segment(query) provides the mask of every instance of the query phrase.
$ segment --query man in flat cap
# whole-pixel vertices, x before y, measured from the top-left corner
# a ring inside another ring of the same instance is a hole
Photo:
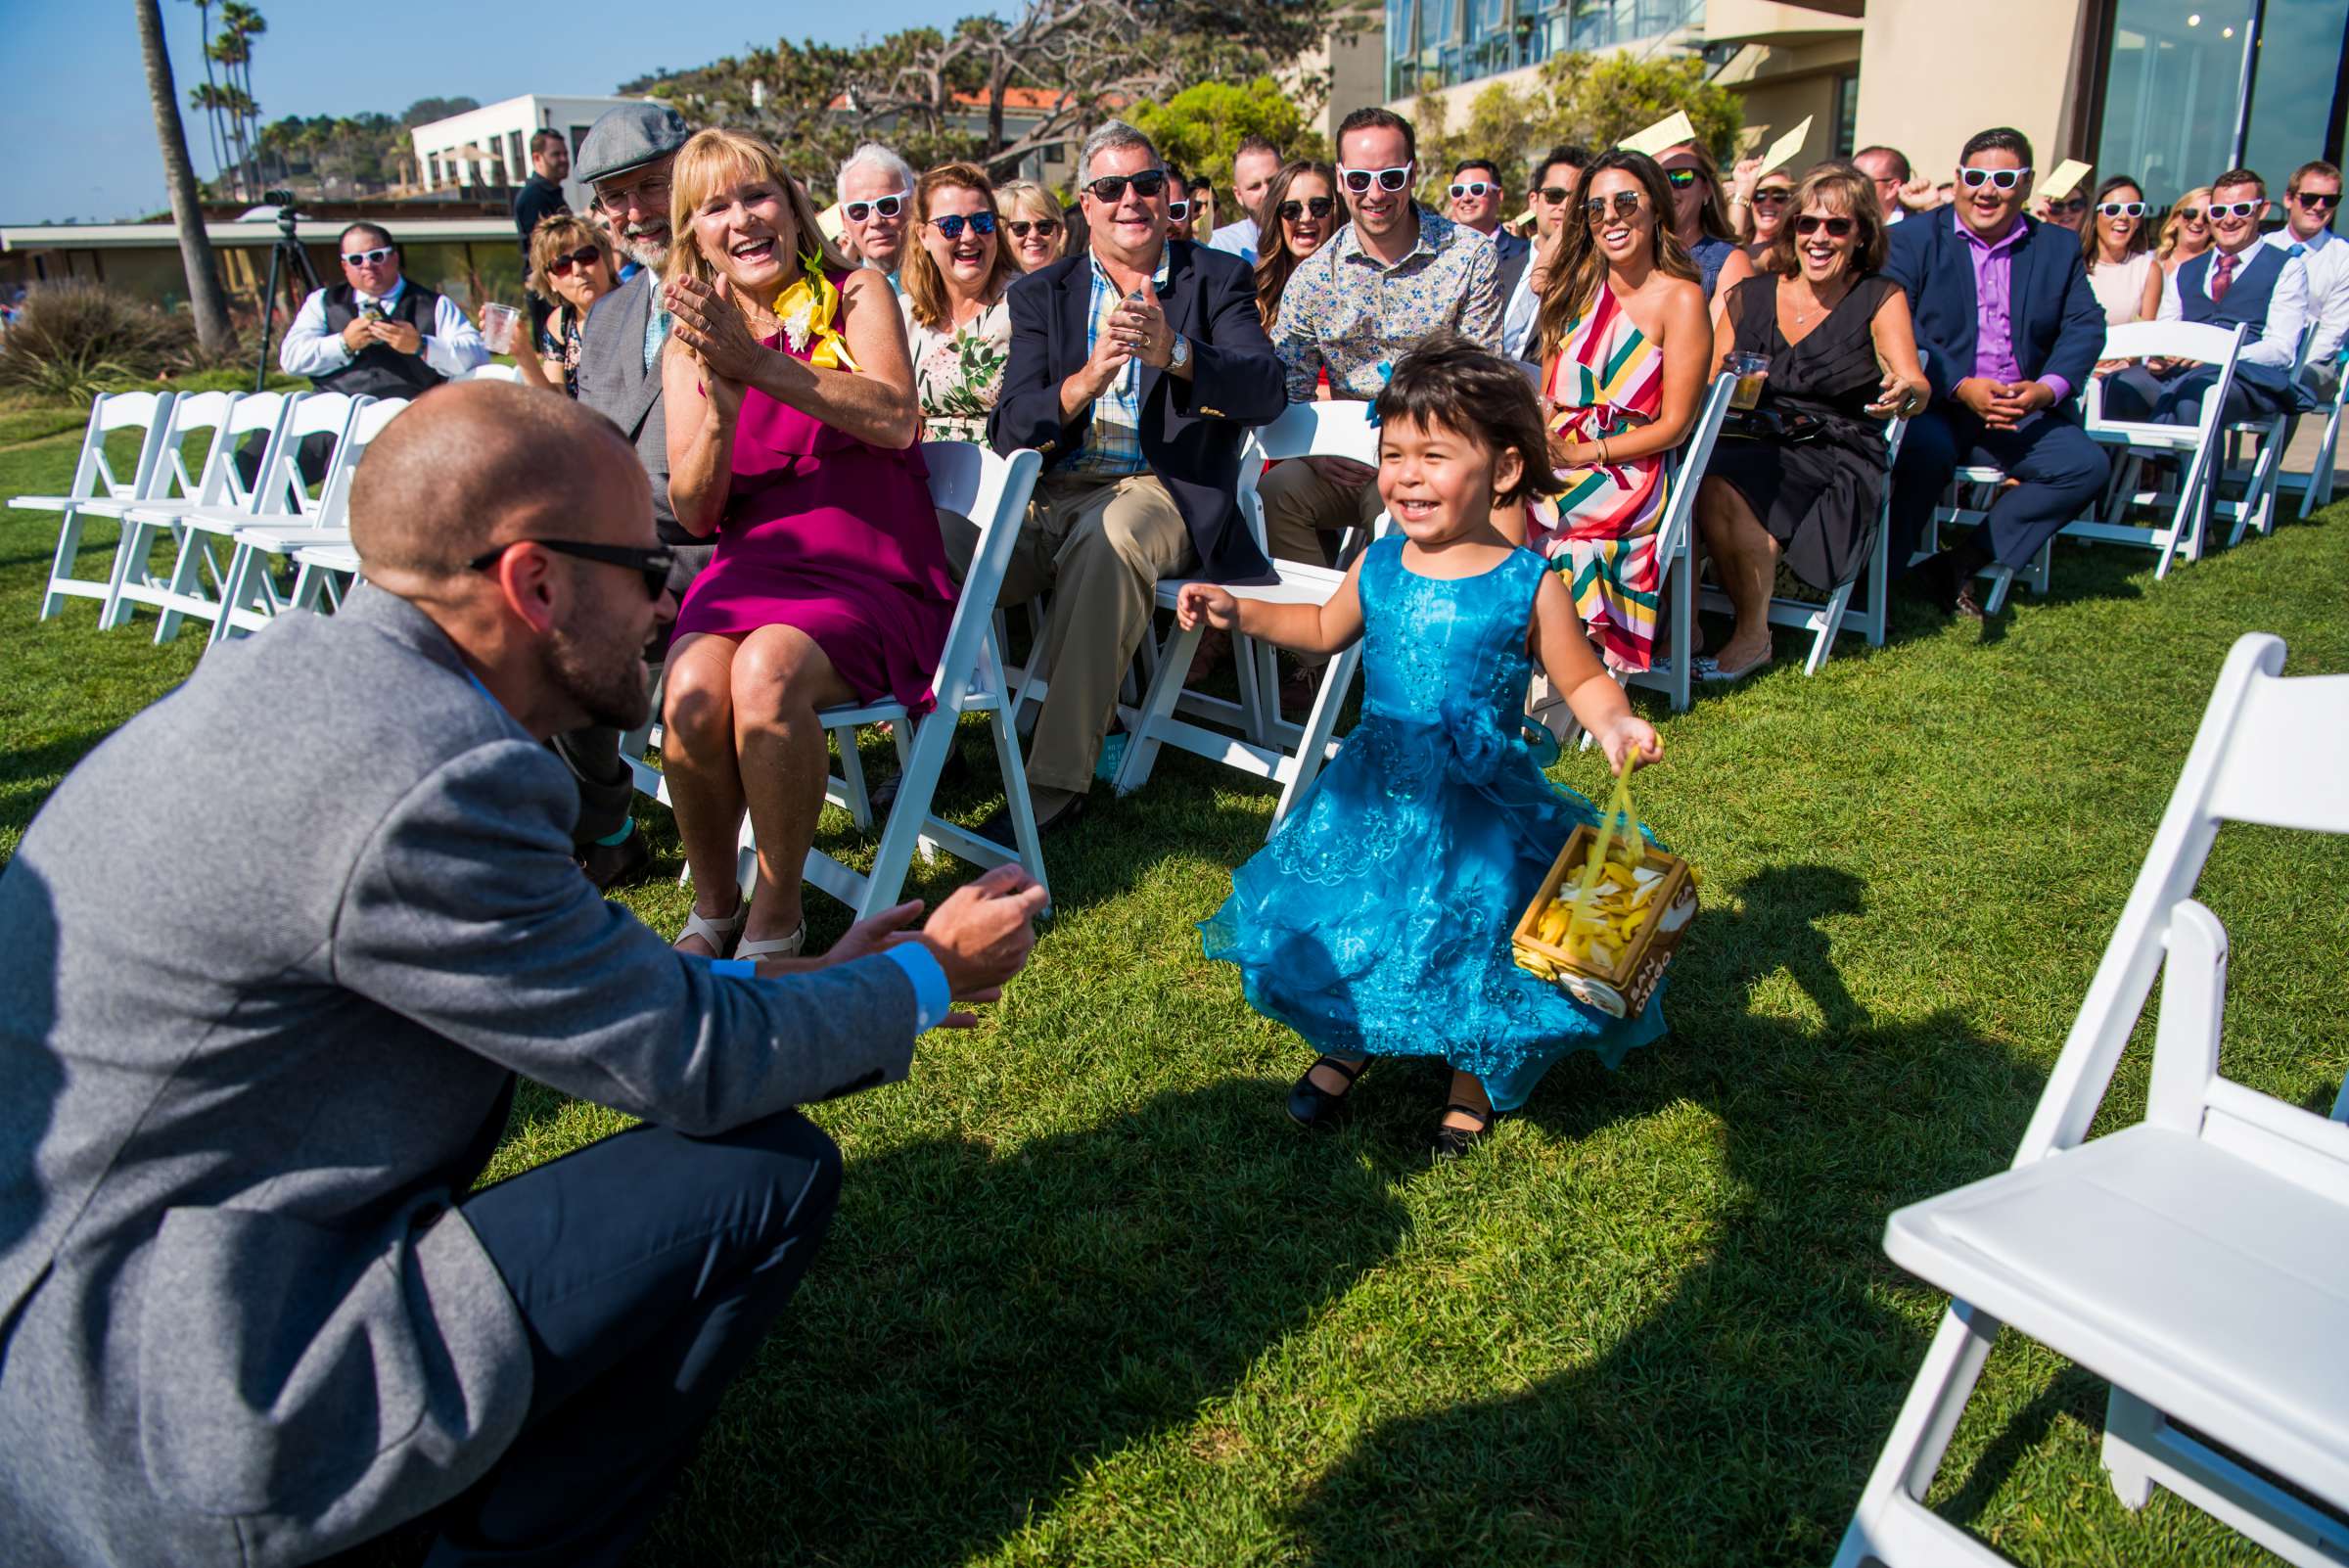
[[[633,444],[651,480],[653,506],[661,542],[675,558],[668,587],[678,601],[715,547],[680,529],[671,510],[660,362],[670,320],[662,303],[662,279],[671,244],[670,169],[690,131],[681,115],[664,105],[644,101],[610,110],[596,121],[578,147],[575,176],[591,187],[595,205],[609,222],[620,251],[639,268],[620,289],[596,302],[583,326],[577,398],[615,422]],[[634,778],[620,751],[620,732],[605,725],[560,734],[553,743],[578,783],[582,809],[574,833],[575,855],[599,890],[639,879],[650,866],[650,852],[632,817]]]

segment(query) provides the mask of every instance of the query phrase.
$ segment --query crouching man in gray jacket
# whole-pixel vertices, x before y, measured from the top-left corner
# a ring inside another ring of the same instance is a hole
[[[917,1033],[994,992],[1025,963],[1042,892],[1009,866],[954,894],[912,935],[910,905],[855,927],[825,958],[760,969],[681,955],[582,880],[570,857],[576,790],[543,740],[576,725],[642,720],[647,634],[668,604],[643,466],[609,422],[565,400],[490,382],[438,388],[387,427],[355,474],[349,519],[369,581],[331,619],[299,615],[210,654],[191,680],[96,748],[47,801],[0,884],[0,1563],[263,1565],[307,1563],[431,1512],[432,1563],[616,1564],[639,1536],[727,1384],[779,1314],[824,1235],[841,1175],[836,1149],[791,1107],[904,1078]],[[520,1073],[648,1124],[475,1194]]]

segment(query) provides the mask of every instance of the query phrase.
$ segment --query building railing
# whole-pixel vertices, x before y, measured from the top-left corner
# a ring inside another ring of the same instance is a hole
[[[1483,0],[1398,0],[1388,6],[1388,96],[1393,101],[1540,64],[1556,54],[1596,51],[1665,36],[1701,22],[1706,0],[1520,0],[1515,8]],[[1439,35],[1442,39],[1422,46],[1418,39]]]

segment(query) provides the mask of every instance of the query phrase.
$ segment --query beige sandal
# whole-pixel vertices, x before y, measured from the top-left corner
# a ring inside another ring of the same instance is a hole
[[[739,895],[735,912],[727,919],[714,921],[690,909],[688,920],[674,945],[680,945],[684,941],[698,937],[710,945],[712,959],[723,959],[732,955],[747,922],[748,900]]]
[[[740,942],[732,955],[739,959],[754,960],[795,957],[801,955],[806,940],[806,927],[804,921],[786,938],[755,942]]]

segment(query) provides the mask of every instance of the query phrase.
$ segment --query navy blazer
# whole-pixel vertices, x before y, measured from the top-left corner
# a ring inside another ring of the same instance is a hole
[[[2010,317],[2013,355],[2024,381],[2053,374],[2068,383],[2074,399],[2084,390],[2102,351],[2107,318],[2091,288],[2076,233],[2024,216],[2025,234],[2008,250]],[[1974,375],[1979,326],[1971,243],[1958,233],[1955,209],[1945,208],[1891,227],[1886,271],[1909,295],[1917,345],[1928,351],[1925,367],[1936,399],[1951,400],[1956,384]]]
[[[1143,365],[1139,371],[1140,444],[1145,465],[1164,483],[1185,523],[1204,577],[1222,582],[1272,581],[1272,566],[1248,530],[1235,498],[1246,428],[1275,419],[1286,406],[1284,371],[1264,331],[1255,299],[1253,270],[1238,257],[1182,241],[1169,241],[1167,281],[1160,298],[1171,327],[1189,341],[1193,372],[1188,380]],[[1013,334],[990,435],[999,453],[1033,446],[1048,470],[1081,450],[1090,419],[1089,405],[1064,422],[1059,402],[1061,383],[1086,363],[1092,266],[1089,252],[1063,258],[1015,281],[1006,295]]]

